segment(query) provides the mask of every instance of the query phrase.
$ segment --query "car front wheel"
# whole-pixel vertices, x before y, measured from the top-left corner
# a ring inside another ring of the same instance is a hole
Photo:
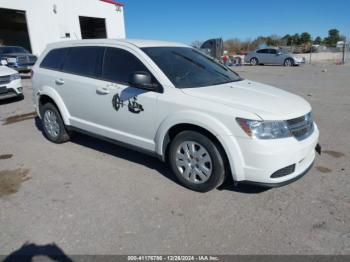
[[[287,58],[284,62],[284,66],[289,67],[293,66],[294,64],[294,63],[293,59],[289,58]]]
[[[194,131],[183,131],[175,137],[170,146],[169,159],[171,167],[179,182],[186,187],[195,191],[202,192],[207,192],[218,187],[223,183],[225,176],[224,159],[223,154],[216,144],[212,142],[209,138],[202,134]]]

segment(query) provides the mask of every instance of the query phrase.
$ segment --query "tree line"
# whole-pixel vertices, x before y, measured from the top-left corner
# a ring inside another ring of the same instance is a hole
[[[324,38],[318,36],[313,39],[310,33],[306,32],[300,33],[302,34],[297,33],[292,35],[288,34],[282,37],[277,35],[265,36],[260,36],[254,39],[248,39],[244,41],[237,38],[233,38],[225,40],[224,43],[225,49],[230,53],[238,53],[241,51],[249,51],[257,49],[259,45],[264,44],[268,46],[299,46],[310,47],[313,43],[313,45],[317,45],[336,46],[337,42],[345,39],[345,37],[341,35],[338,29],[330,29],[328,32],[328,36]],[[199,48],[202,42],[199,41],[193,41],[192,45]]]

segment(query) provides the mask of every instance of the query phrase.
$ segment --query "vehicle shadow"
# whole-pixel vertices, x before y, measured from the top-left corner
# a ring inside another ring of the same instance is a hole
[[[226,178],[225,182],[218,188],[216,188],[220,191],[231,191],[239,193],[250,194],[259,194],[267,191],[271,189],[270,188],[255,186],[257,185],[243,184],[235,184],[232,178],[232,176],[231,176],[227,178]]]
[[[155,157],[151,156],[117,145],[94,137],[79,133],[75,132],[72,137],[71,142],[103,153],[129,161],[145,166],[156,171],[168,179],[176,183],[178,183],[172,173],[168,165]],[[35,117],[35,124],[37,129],[43,133],[42,123],[39,117]]]
[[[71,142],[94,150],[129,161],[145,166],[156,171],[166,178],[181,186],[178,182],[176,178],[173,174],[169,166],[157,158],[149,155],[145,154],[105,141],[83,134],[79,133],[75,133],[72,137]],[[241,193],[252,194],[256,194],[264,192],[269,189],[250,185],[242,185],[244,184],[235,185],[231,176],[217,189],[221,191],[225,190],[230,191]],[[38,116],[35,119],[35,124],[38,130],[39,130],[43,133],[41,121]]]
[[[38,256],[42,257],[43,256],[49,258],[53,261],[64,262],[73,262],[73,260],[66,255],[61,248],[54,243],[45,245],[37,245],[33,243],[30,243],[26,242],[22,247],[17,250],[13,252],[4,259],[3,262],[15,262],[19,261],[24,262],[38,261],[34,258]]]
[[[0,105],[4,105],[16,102],[22,101],[24,98],[25,97],[11,97],[13,98],[9,98],[0,100]]]

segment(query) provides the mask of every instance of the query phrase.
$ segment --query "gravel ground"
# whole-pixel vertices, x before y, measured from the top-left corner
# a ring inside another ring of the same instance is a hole
[[[320,141],[323,147],[323,154],[317,158],[314,168],[301,180],[282,188],[263,190],[255,187],[226,185],[222,189],[203,194],[193,192],[182,187],[176,183],[166,165],[151,157],[82,135],[76,136],[72,142],[61,145],[52,144],[44,138],[40,130],[40,122],[34,118],[31,100],[31,80],[24,80],[25,99],[21,101],[12,100],[0,102],[0,254],[7,255],[17,250],[26,242],[41,246],[54,243],[67,254],[273,254],[350,254],[350,138],[348,134],[350,130],[350,66],[322,65],[306,65],[301,67],[287,68],[274,66],[252,67],[248,66],[235,68],[243,77],[276,86],[295,93],[307,99],[313,106],[315,118],[321,133]]]

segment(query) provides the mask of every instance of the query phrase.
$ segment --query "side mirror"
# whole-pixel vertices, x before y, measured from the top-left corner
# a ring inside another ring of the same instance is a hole
[[[282,52],[277,52],[276,54],[277,56],[282,55]]]
[[[157,88],[157,84],[153,83],[152,81],[152,77],[150,74],[150,73],[143,71],[137,71],[132,73],[130,79],[129,84],[138,88],[144,89],[147,90],[154,90]]]
[[[1,65],[4,66],[8,65],[8,62],[5,60],[1,60]]]

